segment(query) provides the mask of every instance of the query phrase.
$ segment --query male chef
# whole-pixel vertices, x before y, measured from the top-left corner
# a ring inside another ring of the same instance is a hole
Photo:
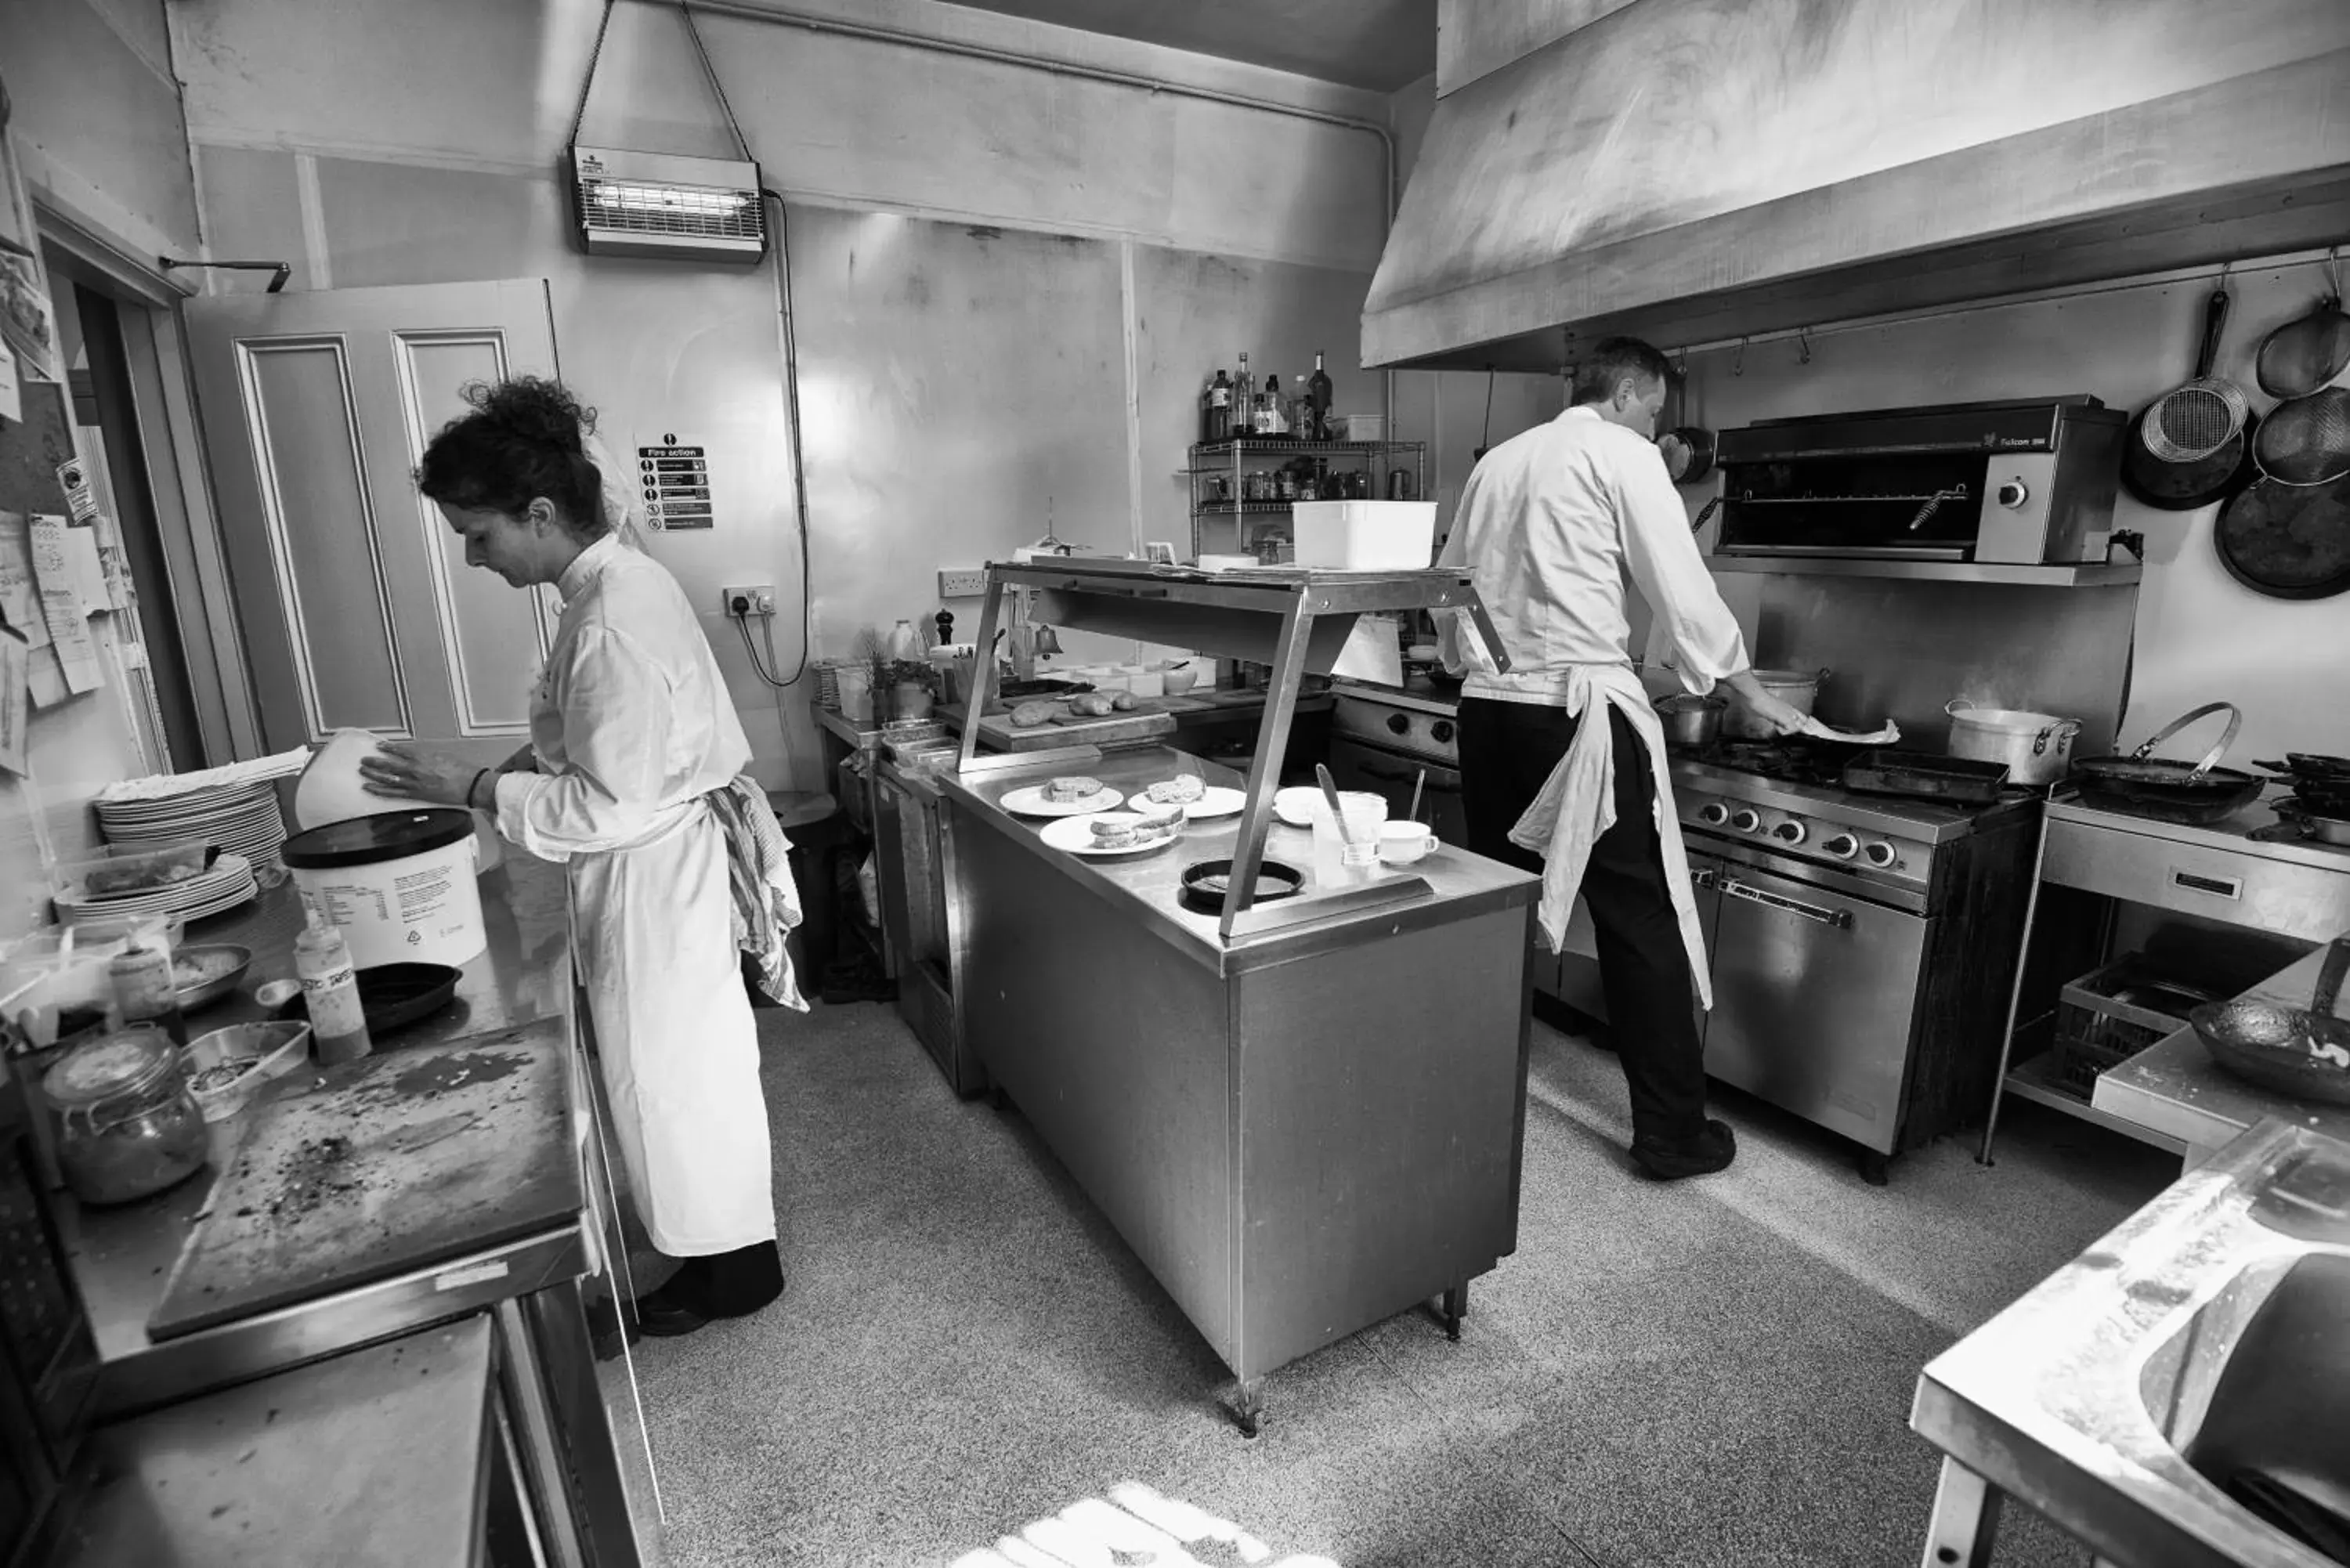
[[[1627,575],[1650,606],[1684,686],[1700,695],[1721,683],[1774,734],[1803,729],[1804,716],[1758,685],[1739,628],[1709,574],[1653,435],[1669,370],[1664,356],[1645,342],[1622,337],[1600,341],[1575,369],[1568,408],[1554,420],[1496,446],[1471,472],[1440,563],[1469,570],[1509,659],[1503,674],[1464,617],[1446,618],[1446,667],[1464,679],[1457,726],[1470,848],[1544,875],[1539,918],[1546,945],[1556,950],[1578,893],[1590,909],[1611,1027],[1630,1094],[1633,1164],[1648,1178],[1665,1181],[1721,1170],[1735,1158],[1731,1128],[1706,1116],[1706,1085],[1691,996],[1711,1006],[1708,970],[1670,792],[1661,729],[1631,663],[1625,585]]]

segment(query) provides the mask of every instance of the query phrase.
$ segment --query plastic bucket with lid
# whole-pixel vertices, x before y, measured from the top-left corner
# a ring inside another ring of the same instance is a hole
[[[288,838],[282,854],[305,902],[341,930],[356,968],[409,961],[460,966],[485,950],[486,941],[476,883],[473,816],[462,809],[421,808],[328,824]]]

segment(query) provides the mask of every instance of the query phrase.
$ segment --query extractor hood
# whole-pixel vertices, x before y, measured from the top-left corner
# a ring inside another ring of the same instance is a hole
[[[1733,23],[1700,0],[1643,0],[1451,88],[1437,103],[1362,315],[1367,366],[1556,372],[1597,337],[1631,332],[1666,348],[2332,244],[2350,234],[2350,3],[2297,0],[2219,7],[2151,0],[2126,8],[2067,0],[2026,6],[1976,0],[1911,8],[1850,0],[1746,8]],[[2061,59],[2018,33],[2062,26],[2077,36]],[[1949,75],[1970,70],[2000,90],[1975,103]]]

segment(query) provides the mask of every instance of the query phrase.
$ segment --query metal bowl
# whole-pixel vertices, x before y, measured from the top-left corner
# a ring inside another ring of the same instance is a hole
[[[201,969],[204,977],[192,983],[181,985],[175,993],[182,1012],[196,1011],[222,1000],[234,991],[249,969],[253,956],[249,949],[231,944],[199,944],[177,949],[174,957],[175,978],[185,968]]]

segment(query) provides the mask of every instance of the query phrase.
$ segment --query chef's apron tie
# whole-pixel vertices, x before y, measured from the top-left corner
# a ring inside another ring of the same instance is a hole
[[[1581,719],[1568,749],[1509,834],[1512,842],[1545,857],[1537,918],[1547,947],[1558,950],[1595,845],[1616,822],[1612,726],[1603,710],[1611,706],[1622,713],[1644,743],[1654,777],[1656,826],[1669,898],[1675,909],[1700,1005],[1710,1009],[1712,1000],[1708,962],[1696,909],[1667,764],[1663,729],[1637,676],[1627,665],[1575,665],[1567,671],[1565,711]]]
[[[746,775],[741,775],[703,796],[723,833],[727,847],[734,937],[739,949],[750,957],[753,983],[770,1003],[802,1012],[809,1009],[798,988],[785,938],[802,921],[802,911],[787,857],[789,845],[763,788]]]

